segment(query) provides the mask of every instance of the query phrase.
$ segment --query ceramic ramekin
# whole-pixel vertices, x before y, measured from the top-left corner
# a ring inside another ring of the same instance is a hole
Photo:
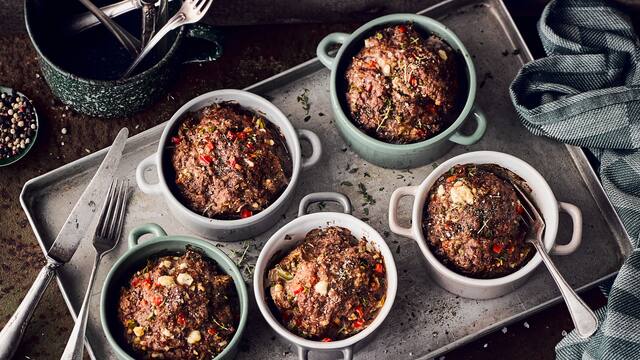
[[[235,241],[250,238],[267,230],[279,220],[286,210],[290,202],[299,179],[301,171],[316,164],[320,158],[322,150],[320,140],[316,134],[308,130],[296,130],[284,114],[274,105],[262,97],[246,91],[227,89],[209,92],[193,99],[180,108],[168,122],[161,136],[158,151],[145,159],[138,166],[136,172],[136,180],[139,187],[144,193],[163,196],[172,214],[184,225],[192,231],[204,237],[221,241]],[[181,203],[167,183],[174,180],[167,178],[167,166],[171,166],[166,157],[166,150],[171,138],[184,116],[189,112],[193,112],[215,103],[234,102],[239,104],[245,108],[261,114],[278,128],[286,140],[287,147],[292,160],[292,173],[288,186],[276,201],[262,211],[247,218],[234,220],[219,220],[206,217],[194,212]],[[312,154],[307,158],[302,158],[299,137],[305,139],[311,144]],[[149,183],[145,178],[145,170],[155,167],[158,174],[158,182],[154,184]]]
[[[317,56],[324,65],[331,70],[330,85],[331,103],[336,125],[343,138],[357,154],[371,163],[387,168],[412,168],[426,164],[443,155],[455,144],[468,145],[474,144],[482,138],[486,129],[486,119],[482,111],[475,105],[476,91],[476,72],[471,56],[457,36],[447,27],[431,18],[414,14],[392,14],[375,19],[363,25],[351,34],[341,33],[332,33],[322,39],[317,48]],[[378,29],[398,24],[404,24],[412,22],[417,29],[427,34],[435,34],[447,42],[460,56],[465,64],[468,92],[465,102],[460,114],[449,127],[437,135],[424,141],[410,144],[391,144],[376,139],[364,133],[349,119],[343,88],[344,74],[353,57],[363,46],[364,39],[372,34]],[[463,135],[459,130],[472,114],[477,123],[474,132],[470,135]],[[329,50],[336,44],[342,45],[334,58],[329,54]]]
[[[238,344],[245,328],[248,315],[248,292],[241,274],[234,262],[214,245],[206,241],[186,236],[167,235],[165,231],[157,224],[146,224],[136,228],[130,232],[128,239],[129,250],[117,260],[109,272],[103,285],[100,303],[100,315],[103,330],[118,359],[123,360],[131,360],[135,358],[121,346],[120,337],[116,335],[119,328],[117,316],[117,306],[121,287],[128,283],[129,279],[134,272],[144,267],[149,258],[171,254],[184,253],[187,245],[192,246],[203,252],[207,257],[216,262],[219,269],[232,277],[238,297],[240,314],[239,321],[236,332],[225,349],[214,360],[226,360],[233,359],[238,350]],[[155,237],[140,243],[140,237],[151,233]]]
[[[452,158],[438,166],[420,185],[397,188],[392,194],[389,207],[389,224],[392,232],[416,240],[425,259],[428,272],[434,281],[446,290],[463,297],[477,299],[486,299],[498,297],[508,293],[525,283],[527,279],[541,262],[541,256],[537,254],[523,267],[511,274],[493,279],[477,279],[461,275],[444,266],[434,255],[428,247],[422,228],[423,208],[430,189],[439,177],[457,164],[495,164],[512,171],[523,179],[531,189],[530,196],[542,215],[546,224],[543,241],[546,249],[553,255],[567,255],[573,253],[580,244],[582,235],[582,217],[580,209],[574,205],[557,201],[551,189],[543,177],[531,165],[516,157],[504,153],[489,151],[477,151],[463,154]],[[565,245],[555,244],[559,220],[559,211],[563,211],[571,216],[573,223],[573,232],[571,240]],[[410,229],[399,224],[397,213],[400,199],[406,196],[414,196]]]
[[[379,233],[369,225],[351,215],[351,205],[349,199],[341,193],[324,192],[308,194],[300,201],[298,217],[278,230],[267,242],[261,251],[255,267],[253,284],[255,297],[260,311],[267,322],[281,338],[296,346],[299,359],[307,359],[309,351],[328,352],[342,352],[344,360],[352,359],[355,346],[369,336],[381,325],[391,309],[395,299],[397,288],[397,272],[392,253]],[[328,226],[339,226],[349,229],[357,239],[364,237],[377,247],[384,259],[387,285],[386,301],[377,316],[367,328],[355,335],[342,340],[330,342],[324,342],[308,340],[290,332],[275,318],[267,304],[266,297],[267,288],[265,280],[270,267],[303,239],[307,233],[313,229]],[[331,201],[340,203],[344,208],[344,213],[331,212],[305,213],[310,202]]]

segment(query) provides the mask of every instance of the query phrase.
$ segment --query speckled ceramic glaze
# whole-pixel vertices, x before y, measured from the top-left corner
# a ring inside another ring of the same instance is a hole
[[[81,77],[67,71],[54,63],[44,52],[35,39],[34,28],[30,22],[37,21],[36,15],[32,15],[34,6],[38,6],[36,0],[25,0],[25,22],[31,40],[39,56],[39,62],[44,78],[52,90],[55,96],[78,112],[91,116],[102,117],[123,117],[134,113],[143,109],[165,92],[167,87],[176,75],[176,67],[183,62],[215,60],[221,55],[222,49],[218,41],[218,34],[210,25],[196,24],[181,28],[166,54],[153,66],[129,78],[118,80],[95,80]],[[179,50],[185,38],[199,38],[212,42],[212,48],[207,55],[199,54],[194,58],[184,58]]]
[[[104,332],[118,359],[123,360],[130,360],[134,359],[124,345],[121,345],[121,338],[117,335],[120,327],[117,323],[117,307],[120,289],[135,271],[144,267],[148,259],[169,254],[183,253],[187,246],[192,246],[201,251],[207,257],[215,262],[220,270],[232,277],[238,297],[240,315],[236,333],[223,351],[211,360],[229,360],[234,358],[247,321],[249,309],[247,288],[240,272],[234,262],[213,244],[194,237],[169,235],[157,224],[150,223],[142,225],[132,230],[128,238],[129,250],[117,260],[109,272],[104,283],[100,301],[100,318]],[[154,235],[154,237],[143,242],[138,241],[141,237],[148,234]]]
[[[359,28],[351,34],[341,33],[331,33],[318,44],[317,53],[320,61],[331,70],[330,91],[331,102],[337,128],[344,139],[358,155],[369,162],[387,168],[412,168],[427,164],[443,155],[455,144],[470,145],[480,140],[484,134],[486,127],[486,118],[480,109],[475,105],[476,89],[476,77],[475,68],[470,55],[461,41],[449,28],[431,18],[414,14],[392,14],[375,19]],[[464,61],[466,71],[468,92],[464,106],[458,118],[444,131],[433,137],[421,142],[409,144],[391,144],[376,139],[366,134],[353,124],[348,115],[343,102],[344,95],[341,91],[345,71],[353,56],[362,48],[364,39],[372,34],[374,30],[398,24],[404,24],[412,22],[415,28],[427,34],[435,34],[447,42],[452,48],[458,52]],[[474,116],[477,126],[471,135],[462,134],[459,130],[468,118]],[[341,45],[335,57],[329,55],[329,50],[336,44]]]

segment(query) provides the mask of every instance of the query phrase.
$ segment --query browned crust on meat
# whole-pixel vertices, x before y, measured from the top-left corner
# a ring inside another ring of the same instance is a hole
[[[378,250],[364,239],[359,240],[354,237],[349,230],[341,227],[328,227],[309,231],[302,243],[295,248],[268,272],[269,293],[282,323],[291,331],[300,336],[315,340],[330,341],[342,339],[353,335],[365,329],[375,317],[384,303],[387,288],[383,258]]]
[[[232,278],[228,275],[218,271],[215,264],[205,258],[196,250],[189,248],[183,256],[165,256],[150,260],[146,266],[134,274],[126,287],[122,287],[118,307],[118,318],[122,326],[123,337],[138,356],[147,359],[209,359],[222,352],[234,335],[239,319],[238,302]]]
[[[248,217],[263,210],[275,201],[288,185],[292,166],[283,137],[275,127],[263,117],[245,109],[236,104],[223,103],[211,105],[197,113],[187,115],[182,121],[177,133],[172,139],[174,147],[170,153],[172,165],[175,171],[175,184],[185,205],[195,212],[211,218],[224,219],[234,219]]]
[[[372,36],[364,40],[364,48],[354,57],[345,74],[347,86],[346,100],[352,121],[365,132],[382,141],[401,144],[421,141],[434,136],[446,128],[457,115],[460,81],[457,66],[457,53],[446,43],[434,34],[425,39],[409,24],[389,27],[378,31]]]
[[[534,252],[532,245],[525,242],[526,226],[521,216],[524,210],[512,185],[504,179],[498,176],[487,167],[469,164],[457,165],[438,179],[430,191],[425,205],[423,226],[428,245],[438,259],[451,269],[463,275],[478,278],[493,278],[507,275],[517,270],[529,261]]]

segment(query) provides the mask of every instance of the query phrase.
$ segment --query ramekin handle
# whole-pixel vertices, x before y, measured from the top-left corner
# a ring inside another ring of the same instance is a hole
[[[297,349],[298,357],[299,360],[308,360],[308,354],[309,350],[308,349],[303,347],[300,345],[296,345]]]
[[[321,63],[328,68],[332,69],[335,58],[329,55],[329,49],[332,45],[339,44],[343,44],[347,39],[351,35],[346,33],[336,32],[337,33],[332,33],[323,38],[317,46],[316,53]]]
[[[406,228],[400,225],[398,221],[397,211],[400,199],[407,196],[415,196],[417,188],[416,186],[409,186],[405,187],[401,187],[395,190],[392,194],[390,199],[389,210],[389,226],[391,231],[399,235],[409,238],[413,238],[412,232],[411,228]]]
[[[152,234],[158,237],[167,235],[163,228],[157,224],[153,223],[148,223],[139,226],[135,228],[129,233],[128,240],[128,245],[130,249],[138,245],[139,239],[143,236],[147,234]]]
[[[144,174],[147,169],[153,166],[157,167],[156,158],[157,154],[154,153],[140,162],[136,169],[136,181],[139,187],[144,193],[149,194],[160,194],[162,190],[159,183],[153,184],[148,183],[145,178]]]
[[[322,154],[322,145],[320,140],[318,136],[313,132],[309,130],[303,129],[299,129],[297,130],[299,138],[306,139],[310,143],[312,148],[312,152],[310,156],[306,158],[303,158],[301,166],[303,170],[313,166],[319,161]]]
[[[555,244],[551,250],[551,255],[568,255],[574,252],[578,248],[581,243],[582,237],[582,217],[581,210],[576,206],[572,204],[563,202],[559,202],[559,209],[562,211],[567,213],[572,218],[573,228],[572,237],[569,243],[565,244]]]
[[[349,346],[347,347],[342,349],[343,356],[343,360],[352,360],[353,358],[353,346]]]
[[[353,358],[353,346],[349,346],[341,349],[337,349],[337,351],[341,351],[343,355],[343,360],[352,360]],[[308,354],[310,350],[300,345],[296,345],[297,349],[298,357],[299,360],[308,360]]]
[[[459,131],[453,134],[449,139],[451,141],[458,144],[463,145],[470,145],[474,144],[480,140],[483,136],[486,130],[487,124],[486,116],[480,108],[476,106],[472,111],[472,113],[476,121],[476,128],[473,134],[467,136],[460,133]]]
[[[343,207],[343,212],[347,214],[351,214],[352,208],[349,198],[345,195],[341,193],[333,192],[318,192],[309,194],[303,197],[300,202],[298,216],[302,216],[307,214],[307,210],[308,206],[312,203],[324,201],[330,201],[340,203]]]

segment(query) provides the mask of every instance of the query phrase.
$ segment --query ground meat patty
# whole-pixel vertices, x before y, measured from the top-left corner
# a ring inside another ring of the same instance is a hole
[[[478,278],[493,278],[503,276],[514,272],[526,263],[534,253],[532,245],[525,242],[526,226],[521,216],[524,210],[512,185],[507,180],[495,174],[508,173],[506,169],[498,167],[500,171],[491,171],[498,165],[478,165],[469,164],[455,166],[436,181],[429,194],[424,211],[423,228],[429,246],[437,258],[454,271],[467,276]]]
[[[222,103],[209,106],[197,113],[189,114],[182,122],[177,133],[171,140],[174,146],[170,153],[178,191],[186,206],[195,212],[212,218],[223,219],[246,218],[266,208],[277,199],[287,186],[291,173],[291,159],[282,136],[276,128],[261,116],[245,109],[236,104]]]
[[[425,39],[411,24],[389,27],[379,31],[364,41],[364,48],[354,57],[345,74],[347,86],[346,100],[352,119],[358,127],[377,139],[391,143],[411,143],[421,141],[436,135],[447,127],[457,115],[460,87],[457,61],[457,53],[446,43],[434,34]]]
[[[336,227],[328,227],[320,229],[315,229],[306,234],[304,241],[294,249],[268,272],[269,292],[282,322],[290,331],[303,337],[315,340],[330,341],[346,338],[366,328],[375,317],[385,301],[386,291],[385,265],[380,252],[364,238],[360,240],[356,239],[347,228]]]
[[[234,335],[239,319],[238,303],[234,285],[231,277],[218,271],[215,264],[193,249],[188,248],[183,256],[166,256],[151,260],[144,268],[133,275],[127,287],[122,288],[118,308],[118,317],[123,327],[124,338],[138,356],[147,359],[211,359],[222,351]]]

